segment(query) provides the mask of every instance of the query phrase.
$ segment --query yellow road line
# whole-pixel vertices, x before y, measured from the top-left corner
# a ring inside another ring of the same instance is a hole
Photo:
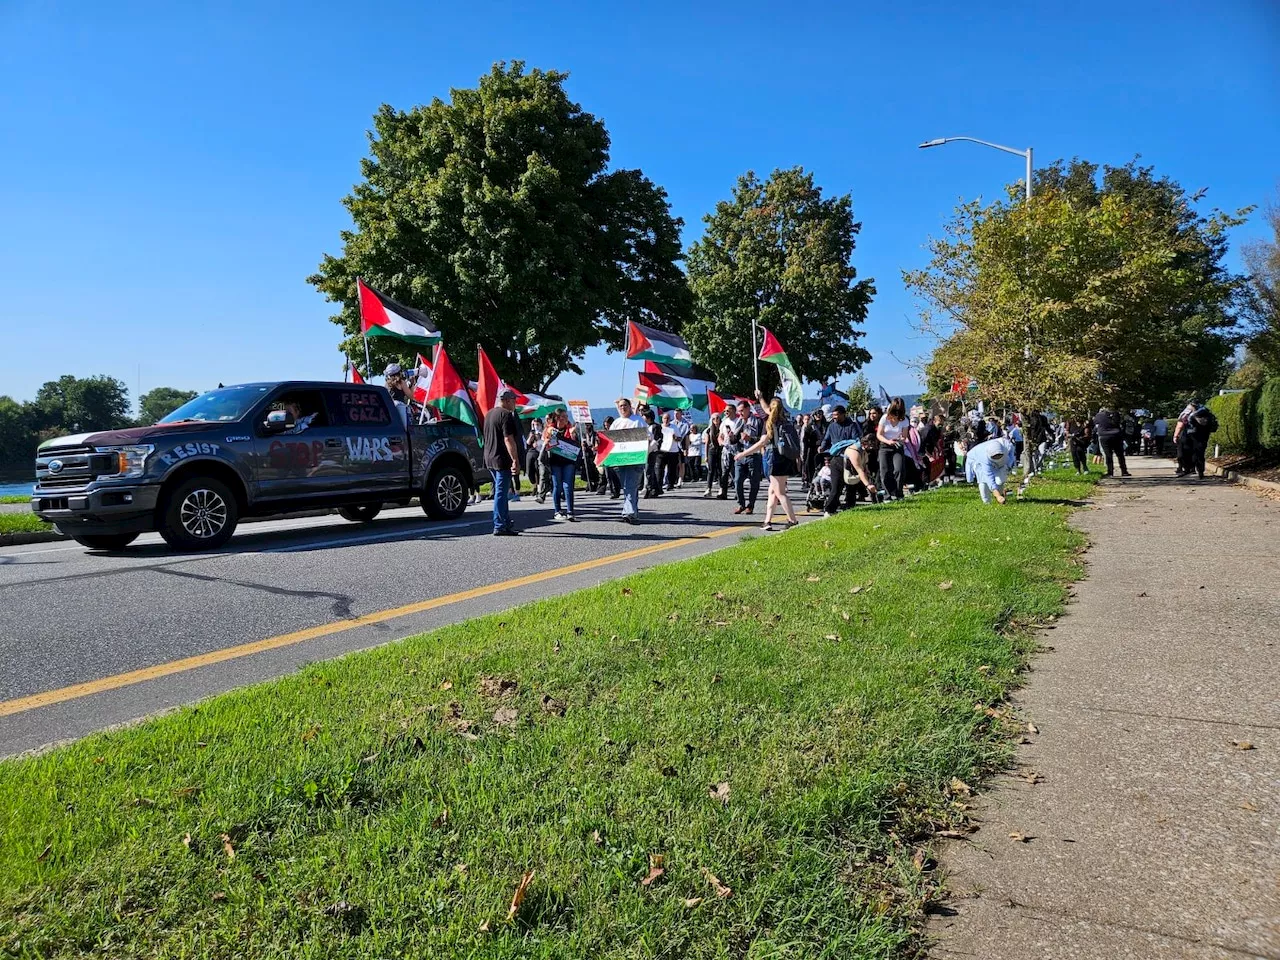
[[[337,621],[268,638],[16,699],[0,702],[0,716],[11,715],[243,657],[398,618],[588,570],[598,566],[634,559],[742,531],[743,524],[719,529],[700,535],[652,545],[443,596],[363,615],[349,620]]]

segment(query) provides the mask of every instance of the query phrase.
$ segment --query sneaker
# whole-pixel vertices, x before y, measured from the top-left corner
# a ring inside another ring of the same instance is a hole
[[[822,514],[822,518],[827,518],[834,517],[835,513],[824,510]]]
[[[713,492],[709,489],[702,494],[702,498],[710,498],[713,496]]]
[[[566,514],[566,518],[568,522],[577,522],[577,517],[571,514]]]
[[[637,525],[639,521],[637,517],[633,514],[627,514],[622,517],[622,521],[627,524],[632,525]]]
[[[677,481],[676,486],[678,488],[683,488],[683,480],[679,480],[681,481]]]
[[[522,499],[518,492],[512,491],[508,497],[509,502],[518,502]]]
[[[561,521],[570,519],[567,514],[560,511],[556,511],[553,516],[553,519]]]
[[[501,529],[493,531],[493,535],[501,537],[517,536],[521,535],[516,530],[507,528],[505,529]]]

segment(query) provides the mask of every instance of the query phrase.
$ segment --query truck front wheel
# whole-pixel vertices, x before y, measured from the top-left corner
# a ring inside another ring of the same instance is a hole
[[[445,464],[435,469],[430,475],[421,498],[423,510],[431,519],[444,520],[455,519],[463,514],[466,508],[469,494],[469,479],[460,467],[450,464]]]
[[[181,482],[167,494],[162,503],[158,529],[164,540],[172,547],[191,550],[213,549],[226,543],[233,534],[238,522],[238,506],[235,497],[225,484],[213,478],[192,477]]]
[[[73,534],[71,538],[86,548],[100,550],[120,550],[125,548],[137,538],[138,533],[125,533],[123,534]]]

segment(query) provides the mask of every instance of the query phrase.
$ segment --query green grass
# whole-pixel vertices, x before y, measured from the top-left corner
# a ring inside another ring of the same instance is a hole
[[[984,509],[972,488],[949,489],[886,508],[861,508],[838,517],[335,661],[129,728],[0,765],[0,953],[22,956],[628,958],[892,957],[913,951],[933,880],[927,869],[930,836],[966,816],[953,777],[972,783],[1009,760],[1011,724],[997,708],[1036,644],[1028,628],[1060,611],[1082,539],[1063,520],[1091,484],[1060,476],[1032,487],[1032,501]],[[514,921],[506,920],[513,892],[525,870],[536,873]],[[646,887],[651,855],[662,855],[664,875]],[[733,891],[719,898],[708,873]],[[727,783],[725,803],[709,793]]]
[[[0,513],[0,534],[23,532],[35,532],[52,530],[52,525],[47,523],[28,511],[22,512]]]
[[[30,503],[31,499],[30,494],[20,495],[10,494],[0,495],[0,504],[15,504]]]

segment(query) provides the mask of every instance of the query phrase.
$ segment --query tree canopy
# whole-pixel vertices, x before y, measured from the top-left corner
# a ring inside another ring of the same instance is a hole
[[[149,425],[155,423],[179,407],[193,399],[198,395],[197,391],[182,390],[161,385],[141,395],[139,399],[139,425]]]
[[[45,382],[36,393],[33,412],[37,429],[42,430],[56,426],[76,433],[116,429],[130,425],[128,389],[120,379],[105,375],[82,378],[64,374],[58,380]]]
[[[1010,188],[1008,202],[962,204],[944,236],[929,243],[933,257],[925,269],[904,272],[904,281],[919,297],[921,326],[941,340],[928,365],[930,392],[945,392],[952,379],[976,377],[982,397],[1024,409],[1084,410],[1105,403],[1135,407],[1156,407],[1221,380],[1232,351],[1241,279],[1225,268],[1226,229],[1241,223],[1244,212],[1199,214],[1179,184],[1135,164],[1105,168],[1099,181],[1097,165],[1075,160],[1038,171],[1032,201],[1016,200],[1017,188]]]
[[[1245,245],[1243,251],[1245,265],[1249,274],[1246,298],[1246,315],[1250,324],[1248,335],[1249,354],[1254,361],[1270,375],[1280,375],[1280,197],[1265,208],[1265,216],[1272,233],[1272,239],[1254,241]]]
[[[720,387],[730,392],[746,393],[752,386],[752,319],[777,335],[801,379],[810,380],[856,371],[871,355],[859,345],[868,308],[875,291],[872,279],[859,280],[851,259],[861,224],[854,221],[850,195],[824,198],[811,173],[797,168],[775,171],[762,183],[752,171],[740,177],[729,200],[718,203],[714,212],[705,217],[705,235],[690,248],[687,272],[695,301],[695,317],[683,330],[696,359],[715,373]]]
[[[567,73],[526,69],[520,61],[496,64],[474,89],[452,89],[450,98],[402,112],[384,104],[374,118],[370,156],[362,161],[362,180],[344,201],[356,229],[342,232],[343,254],[326,257],[309,281],[342,309],[332,318],[347,334],[342,348],[355,359],[361,357],[356,278],[430,315],[448,343],[467,346],[452,352],[464,372],[474,372],[474,343],[483,346],[501,372],[527,389],[542,390],[562,371],[582,372],[577,362],[587,348],[602,342],[616,349],[623,346],[626,320],[641,320],[678,331],[690,313],[691,298],[681,269],[680,220],[672,216],[665,192],[636,169],[608,170],[610,139],[603,122],[569,99],[564,88]],[[395,342],[373,342],[378,362],[397,355]]]

